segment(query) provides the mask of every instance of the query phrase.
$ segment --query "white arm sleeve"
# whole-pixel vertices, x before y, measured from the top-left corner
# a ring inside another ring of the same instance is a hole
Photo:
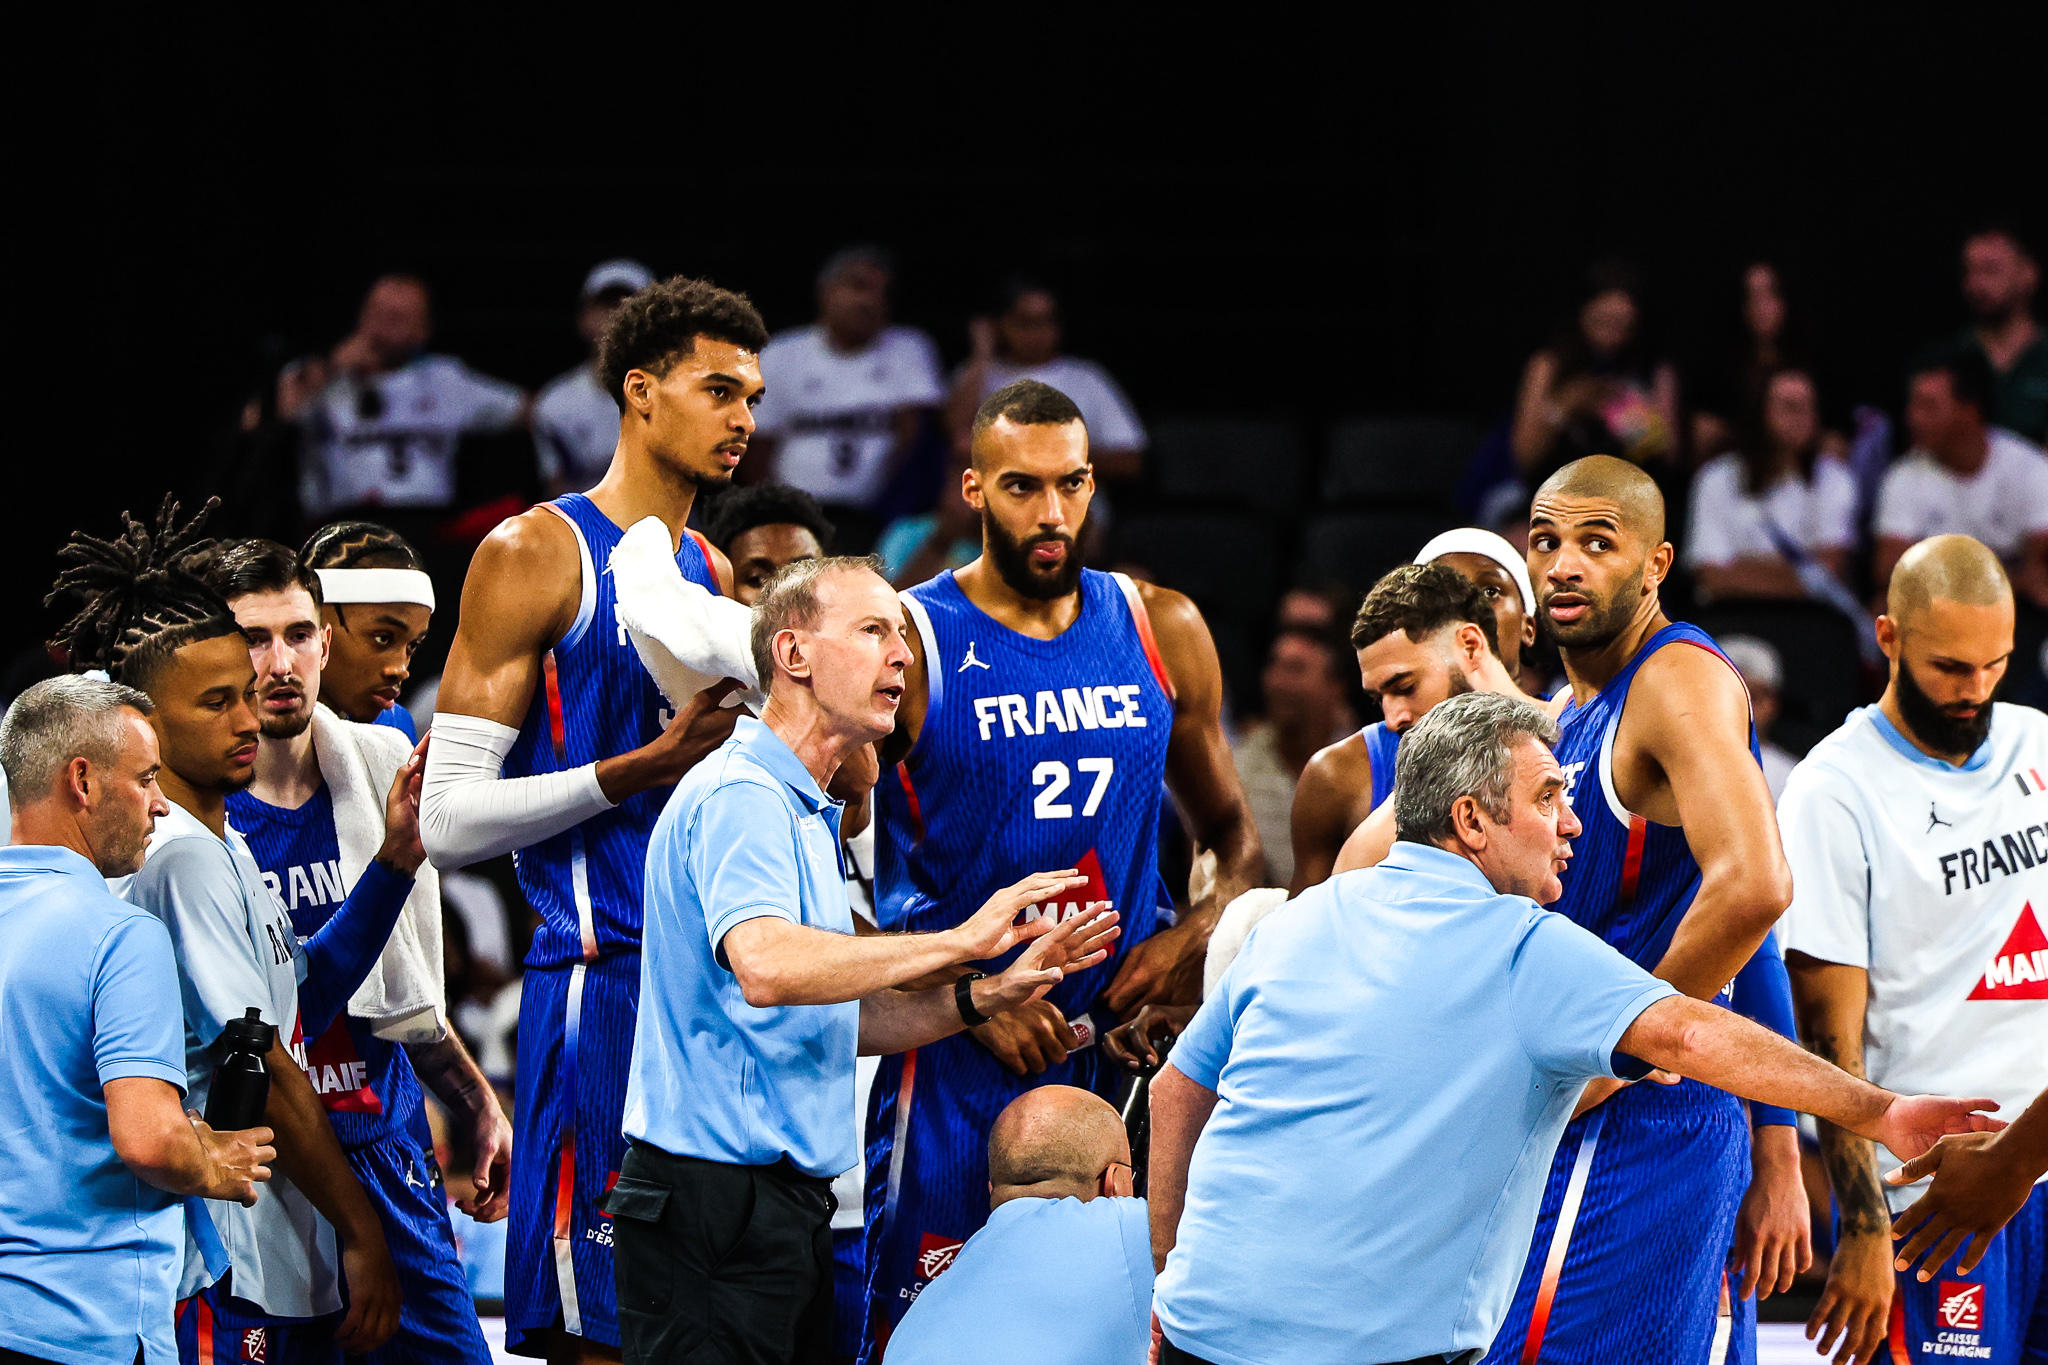
[[[442,711],[434,716],[421,797],[420,822],[423,845],[436,868],[447,871],[538,843],[613,807],[598,783],[595,763],[560,772],[510,779],[501,776],[504,759],[519,734],[514,728],[483,718]]]

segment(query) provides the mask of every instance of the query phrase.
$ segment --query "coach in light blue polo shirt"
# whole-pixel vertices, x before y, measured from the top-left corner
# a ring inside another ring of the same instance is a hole
[[[188,1122],[182,1107],[186,1076],[179,978],[168,932],[157,918],[112,896],[104,877],[134,873],[156,817],[168,808],[156,784],[157,750],[145,694],[109,682],[68,676],[39,683],[19,696],[0,727],[0,757],[13,795],[10,847],[0,848],[0,1135],[0,1351],[60,1362],[173,1365],[173,1299],[183,1265],[186,1212],[181,1195],[254,1198],[245,1157],[269,1160],[268,1129],[222,1136]]]
[[[752,654],[768,698],[760,719],[740,718],[730,739],[686,774],[668,801],[650,839],[646,871],[640,997],[623,1119],[630,1146],[605,1208],[612,1218],[621,1339],[626,1362],[680,1360],[709,1342],[731,1357],[767,1362],[823,1359],[829,1352],[832,1287],[830,1180],[859,1161],[852,1111],[856,1055],[916,1048],[1043,995],[1064,973],[1100,963],[1115,932],[1115,913],[1016,926],[1018,912],[1084,882],[1073,870],[1035,875],[995,895],[970,921],[943,933],[855,936],[840,855],[840,806],[824,789],[847,754],[892,733],[910,654],[902,605],[871,559],[798,560],[768,582],[753,607]],[[954,965],[997,959],[1027,938],[1023,953],[998,975],[965,972],[937,987],[898,989]]]
[[[1554,1149],[1584,1084],[1614,1071],[1616,1045],[1638,1015],[1674,992],[1569,920],[1542,910],[1527,892],[1556,897],[1563,842],[1578,832],[1549,743],[1555,728],[1527,704],[1476,692],[1438,707],[1403,740],[1396,799],[1405,832],[1413,806],[1469,823],[1492,816],[1480,857],[1404,838],[1380,866],[1325,882],[1264,920],[1179,1040],[1154,1087],[1152,1194],[1155,1255],[1171,1246],[1155,1295],[1168,1361],[1301,1365],[1455,1359],[1490,1345],[1516,1285]]]

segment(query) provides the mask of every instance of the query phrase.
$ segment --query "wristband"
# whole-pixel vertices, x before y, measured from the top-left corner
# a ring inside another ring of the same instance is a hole
[[[980,1013],[973,1004],[971,993],[971,982],[985,978],[986,974],[976,971],[959,977],[954,984],[954,998],[957,1010],[965,1026],[972,1028],[989,1022],[991,1017]]]

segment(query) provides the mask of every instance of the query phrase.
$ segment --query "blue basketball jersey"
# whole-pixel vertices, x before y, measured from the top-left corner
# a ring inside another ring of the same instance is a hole
[[[1375,811],[1393,794],[1398,751],[1401,735],[1383,722],[1376,722],[1367,726],[1360,732],[1366,746],[1370,764],[1370,805]]]
[[[906,759],[877,786],[876,906],[882,928],[927,932],[950,928],[972,916],[993,893],[1035,871],[1075,867],[1089,882],[1056,904],[1029,908],[1027,919],[1051,913],[1061,920],[1097,907],[1115,908],[1123,931],[1111,959],[1061,982],[1048,997],[1070,1017],[1085,1011],[1112,977],[1125,948],[1149,937],[1168,898],[1157,867],[1157,829],[1174,709],[1171,694],[1133,584],[1119,576],[1083,570],[1080,614],[1060,636],[1044,641],[1011,631],[972,605],[950,571],[903,594],[922,641],[929,694],[922,729]]]
[[[378,1141],[395,1132],[411,1132],[424,1141],[427,1134],[420,1083],[402,1047],[376,1036],[365,1022],[344,1013],[318,1038],[307,1040],[305,1070],[344,1148],[354,1149]],[[330,788],[324,785],[297,810],[273,806],[242,790],[227,797],[228,821],[247,841],[267,885],[286,910],[300,939],[308,938],[324,926],[343,901],[355,878],[341,867]]]
[[[543,660],[543,675],[518,736],[504,763],[504,775],[513,778],[573,769],[635,749],[657,738],[673,716],[616,617],[616,595],[607,563],[623,532],[585,496],[571,493],[542,506],[563,519],[576,535],[581,563],[581,598],[575,622]],[[660,787],[635,794],[613,808],[514,854],[520,888],[541,919],[525,961],[528,966],[555,966],[640,949],[645,856],[649,837],[671,788]],[[685,535],[675,560],[685,578],[720,592],[705,544],[693,532]]]
[[[1573,841],[1573,856],[1563,875],[1563,897],[1552,907],[1599,936],[1645,969],[1655,968],[1698,890],[1701,874],[1680,827],[1655,824],[1627,811],[1616,792],[1611,768],[1614,741],[1633,680],[1643,663],[1662,647],[1680,643],[1705,649],[1727,662],[1710,635],[1690,623],[1672,623],[1653,635],[1627,664],[1589,703],[1569,702],[1559,719],[1560,738],[1554,750],[1568,782],[1568,795],[1585,831]],[[1758,751],[1753,725],[1748,739],[1753,758]]]

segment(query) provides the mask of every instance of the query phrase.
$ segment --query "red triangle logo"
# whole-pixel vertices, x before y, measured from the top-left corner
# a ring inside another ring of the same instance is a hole
[[[2031,903],[2025,905],[2011,933],[1983,977],[1968,998],[1972,1000],[2048,1000],[2048,935],[2044,935]]]

